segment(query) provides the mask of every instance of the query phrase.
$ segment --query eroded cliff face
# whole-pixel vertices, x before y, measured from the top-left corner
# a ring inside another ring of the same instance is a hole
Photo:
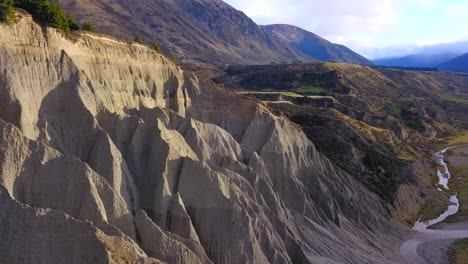
[[[284,118],[273,115],[255,102],[241,98],[191,74],[182,71],[170,61],[145,46],[125,43],[108,37],[82,32],[65,37],[54,29],[38,27],[28,15],[12,26],[0,25],[0,199],[0,237],[15,238],[14,243],[0,244],[0,261],[25,263],[32,259],[37,263],[54,262],[80,263],[90,258],[105,262],[232,263],[389,263],[397,261],[397,243],[406,231],[388,220],[388,209],[383,201],[346,173],[336,168],[318,152],[301,130]],[[36,236],[34,247],[26,237],[30,234]],[[58,259],[51,259],[48,253],[53,251]],[[88,240],[97,245],[84,247]]]

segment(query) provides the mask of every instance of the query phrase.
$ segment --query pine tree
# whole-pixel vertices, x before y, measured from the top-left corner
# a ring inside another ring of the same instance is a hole
[[[11,24],[15,22],[16,22],[16,17],[15,12],[13,7],[14,3],[14,0],[0,0],[0,21],[4,23]]]
[[[50,2],[47,8],[47,18],[46,22],[51,26],[62,30],[66,33],[70,32],[69,20],[64,11],[59,4],[52,2]]]
[[[135,38],[135,40],[134,41],[140,44],[144,43],[143,42],[143,41],[142,37],[138,34]]]
[[[96,32],[96,30],[92,23],[85,21],[87,22],[84,22],[82,26],[82,30],[84,30],[92,32]]]
[[[22,8],[29,12],[33,16],[35,20],[45,25],[54,27],[59,29],[66,33],[68,33],[72,30],[78,29],[75,19],[72,17],[67,17],[63,9],[58,2],[53,1],[49,0],[7,0],[13,2],[16,7]],[[1,2],[6,0],[0,0]]]
[[[162,52],[160,47],[159,44],[157,44],[156,42],[152,44],[151,48],[157,52],[157,53],[161,54]]]
[[[79,30],[79,27],[75,19],[71,14],[68,18],[68,19],[70,30]]]

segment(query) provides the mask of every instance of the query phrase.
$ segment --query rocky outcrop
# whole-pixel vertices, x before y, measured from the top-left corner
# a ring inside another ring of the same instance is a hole
[[[61,215],[52,222],[66,229],[69,214],[80,227],[67,229],[67,237],[79,236],[75,241],[93,241],[106,249],[89,257],[117,263],[113,256],[146,258],[146,254],[159,260],[174,263],[394,263],[397,254],[395,245],[406,231],[390,221],[386,203],[345,172],[339,169],[317,152],[314,145],[298,128],[283,117],[279,117],[252,101],[246,100],[180,69],[161,55],[142,45],[125,43],[105,36],[82,32],[66,37],[54,29],[38,27],[28,16],[24,16],[13,26],[0,25],[0,116],[2,120],[0,128],[0,182],[16,204],[21,203],[40,208],[49,208]],[[62,243],[68,250],[60,250],[41,241],[39,247],[29,248],[20,243],[3,246],[0,253],[25,251],[39,263],[54,263],[46,253],[53,249],[57,258],[87,257],[88,247],[73,252],[73,244]],[[44,232],[39,224],[16,229],[0,229],[2,237],[19,235],[26,231],[40,237]],[[29,262],[7,254],[6,262]],[[16,217],[23,222],[29,217],[21,213]],[[4,216],[0,227],[13,220]],[[1,202],[0,212],[8,206]]]

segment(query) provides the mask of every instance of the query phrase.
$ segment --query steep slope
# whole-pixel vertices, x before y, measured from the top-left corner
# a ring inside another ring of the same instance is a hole
[[[14,219],[0,214],[0,237],[42,237],[44,227],[50,224],[53,236],[28,248],[24,240],[14,243],[2,244],[0,256],[6,256],[4,263],[50,262],[49,252],[53,251],[57,259],[68,260],[83,253],[73,248],[77,241],[91,241],[96,247],[95,262],[120,262],[112,257],[119,257],[128,262],[156,261],[149,258],[175,263],[389,263],[397,261],[397,246],[406,231],[389,220],[389,205],[319,153],[302,131],[284,117],[276,116],[254,101],[243,99],[189,73],[184,72],[164,57],[143,45],[127,43],[96,34],[77,32],[67,38],[55,29],[40,27],[24,14],[16,25],[0,25],[0,127],[0,182],[2,186],[0,212],[15,210]],[[37,216],[43,210],[27,207],[53,209],[50,216]],[[29,223],[31,214],[35,214],[38,222]]]
[[[438,65],[437,68],[440,70],[446,71],[463,72],[468,72],[468,53],[461,56],[457,57],[445,62]]]
[[[332,43],[325,39],[324,39],[317,35],[295,26],[280,24],[275,25],[270,25],[264,26],[265,29],[275,35],[289,43],[294,47],[305,54],[322,61],[344,62],[349,63],[367,65],[373,65],[372,61],[367,59],[346,47],[342,45]]]
[[[75,14],[78,20],[82,22],[88,20],[95,24],[98,31],[125,39],[133,40],[137,34],[141,34],[145,42],[150,43],[156,41],[161,45],[166,54],[176,54],[183,63],[209,63],[222,65],[236,63],[247,63],[252,64],[299,60],[311,61],[313,60],[267,32],[261,27],[257,25],[243,13],[237,10],[220,0],[154,0],[150,1],[142,0],[131,1],[125,0],[65,0],[60,2],[67,12]]]
[[[373,60],[375,64],[381,66],[386,66],[409,67],[413,67],[417,68],[424,67],[433,68],[442,63],[456,57],[461,54],[455,53],[447,53],[431,54],[427,54],[421,53],[423,54],[417,54],[394,58],[385,58]]]

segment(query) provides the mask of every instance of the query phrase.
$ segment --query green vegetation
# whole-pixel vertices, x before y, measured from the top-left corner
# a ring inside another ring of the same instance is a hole
[[[173,56],[173,62],[176,64],[180,63],[178,62],[178,58],[177,54],[174,53]]]
[[[279,102],[263,101],[264,104],[270,109],[276,113],[295,114],[307,114],[324,113],[328,110],[325,109],[321,109],[302,106],[297,105],[290,102]]]
[[[399,120],[408,127],[417,131],[424,131],[425,129],[422,119],[419,114],[416,106],[411,102],[404,102],[387,104],[385,108],[387,113],[392,116]]]
[[[299,88],[298,87],[297,91],[303,93],[311,94],[315,94],[326,93],[327,91],[327,90],[321,87],[313,86],[304,86]]]
[[[82,30],[93,32],[96,32],[96,30],[94,26],[94,25],[89,22],[85,21],[87,22],[84,22],[82,26]]]
[[[460,208],[458,213],[454,215],[449,217],[446,221],[451,223],[463,221],[468,220],[468,165],[458,166],[454,166],[449,164],[449,170],[452,176],[452,180],[449,187],[454,193],[458,193],[458,197],[460,205]]]
[[[281,92],[282,97],[283,96],[294,97],[302,97],[302,96],[296,93],[292,92]]]
[[[78,24],[73,15],[67,16],[58,1],[46,0],[0,0],[0,22],[10,24],[16,22],[16,17],[14,7],[22,8],[30,13],[36,21],[44,25],[59,29],[67,34],[74,30],[79,30]],[[96,32],[94,26],[88,22],[84,22],[82,29],[87,31]]]
[[[75,27],[76,21],[72,21],[75,25],[71,25],[69,17],[67,17],[62,7],[57,3],[53,1],[47,0],[16,0],[14,5],[17,7],[22,8],[29,12],[37,21],[44,24],[48,26],[54,27],[59,29],[66,33],[70,32],[72,27]]]
[[[161,49],[158,43],[153,43],[151,46],[151,48],[157,52],[157,53],[162,54],[162,53]]]
[[[458,240],[453,243],[450,247],[448,253],[448,260],[450,264],[462,264],[467,263],[468,257],[468,239],[461,239],[463,240]]]
[[[465,131],[449,138],[442,144],[445,146],[454,146],[462,144],[468,144],[468,131]]]
[[[0,22],[10,24],[14,23],[16,19],[14,8],[14,0],[0,0]]]
[[[421,221],[426,221],[434,219],[436,219],[447,210],[448,206],[446,203],[442,203],[439,201],[431,201],[421,207]]]
[[[459,95],[443,94],[439,94],[438,97],[443,100],[446,101],[453,103],[460,104],[458,105],[468,106],[468,97],[463,95]]]
[[[247,97],[251,99],[255,99],[261,101],[268,101],[272,102],[279,101],[283,101],[281,102],[293,100],[295,98],[299,98],[304,96],[291,92],[240,92],[237,94]]]
[[[138,34],[135,38],[135,40],[134,40],[136,43],[143,44],[143,40],[141,36],[141,35]]]
[[[73,30],[78,30],[80,29],[75,19],[71,14],[68,18],[69,22],[70,30],[75,31]]]

